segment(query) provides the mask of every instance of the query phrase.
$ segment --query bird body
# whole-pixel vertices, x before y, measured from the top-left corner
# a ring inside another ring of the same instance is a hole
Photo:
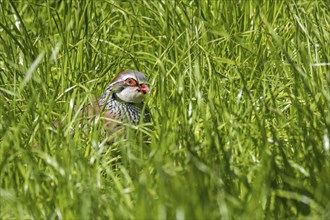
[[[88,109],[88,116],[97,115],[101,115],[103,112],[103,117],[107,120],[106,125],[110,126],[111,124],[113,127],[113,120],[130,123],[135,125],[139,124],[142,116],[144,122],[146,123],[151,121],[150,113],[147,107],[145,109],[143,102],[146,94],[148,94],[150,90],[147,84],[147,80],[143,73],[133,70],[126,70],[115,77],[97,102],[92,104],[89,104]]]
[[[80,111],[80,116],[85,117],[91,122],[96,121],[101,118],[107,130],[111,133],[121,128],[120,122],[130,123],[137,126],[140,122],[142,117],[142,122],[147,123],[151,121],[150,112],[143,102],[145,97],[150,91],[148,86],[146,77],[140,72],[133,70],[126,70],[115,77],[99,99],[89,103],[86,108]],[[54,126],[57,127],[64,124],[64,117],[61,121],[57,120],[53,121]]]
[[[150,90],[147,84],[147,80],[143,73],[133,70],[126,70],[115,77],[100,98],[94,102],[88,104],[86,109],[79,112],[79,116],[87,116],[88,121],[94,120],[102,117],[108,135],[123,128],[120,124],[115,121],[130,123],[134,125],[138,125],[142,119],[144,123],[151,122],[150,112],[143,102],[146,94],[150,93]],[[56,128],[64,126],[65,117],[60,120],[58,119],[53,121],[53,124]],[[34,143],[34,148],[38,149],[40,144]]]

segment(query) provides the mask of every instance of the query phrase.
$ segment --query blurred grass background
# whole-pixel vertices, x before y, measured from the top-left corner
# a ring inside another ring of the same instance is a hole
[[[1,219],[19,218],[30,219],[87,219],[91,218],[128,219],[238,219],[329,218],[330,178],[329,156],[330,104],[330,59],[329,35],[330,31],[330,5],[324,1],[319,0],[283,1],[142,1],[13,1],[0,1],[0,114],[1,153],[0,172]],[[114,75],[126,69],[136,69],[146,74],[153,89],[148,105],[153,115],[153,130],[143,125],[127,130],[125,137],[103,136],[101,124],[81,127],[82,121],[72,109],[81,107],[95,97],[99,97]],[[65,117],[63,128],[55,128],[52,120]]]

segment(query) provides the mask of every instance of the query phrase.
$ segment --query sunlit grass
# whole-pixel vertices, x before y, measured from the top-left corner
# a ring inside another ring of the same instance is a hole
[[[0,84],[1,142],[0,182],[1,208],[0,215],[1,219],[18,218],[51,218],[70,219],[85,218],[134,219],[168,219],[297,218],[329,218],[329,176],[330,84],[329,7],[324,1],[271,2],[243,1],[131,1],[34,2],[2,1],[0,5]],[[136,69],[147,75],[153,91],[147,102],[152,114],[152,125],[126,126],[125,130],[106,136],[101,120],[93,125],[75,111],[101,95],[113,76],[125,69]],[[60,126],[54,126],[54,120],[62,120]]]

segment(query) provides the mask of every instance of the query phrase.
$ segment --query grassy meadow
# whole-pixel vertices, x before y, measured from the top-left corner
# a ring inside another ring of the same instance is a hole
[[[187,1],[183,0],[95,1],[65,1],[1,0],[0,5],[0,162],[0,219],[330,219],[330,140],[330,7],[327,1],[315,0],[286,1],[230,0]],[[152,124],[127,125],[124,132],[104,135],[102,122],[92,124],[76,112],[90,101],[101,95],[114,76],[127,68],[145,72],[153,91],[146,102],[152,114]],[[62,118],[63,124],[57,128],[53,122]]]

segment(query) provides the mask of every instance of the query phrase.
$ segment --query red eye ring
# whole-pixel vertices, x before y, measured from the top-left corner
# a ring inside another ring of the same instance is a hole
[[[131,86],[137,86],[138,84],[136,80],[132,78],[128,78],[124,81],[126,85]]]

